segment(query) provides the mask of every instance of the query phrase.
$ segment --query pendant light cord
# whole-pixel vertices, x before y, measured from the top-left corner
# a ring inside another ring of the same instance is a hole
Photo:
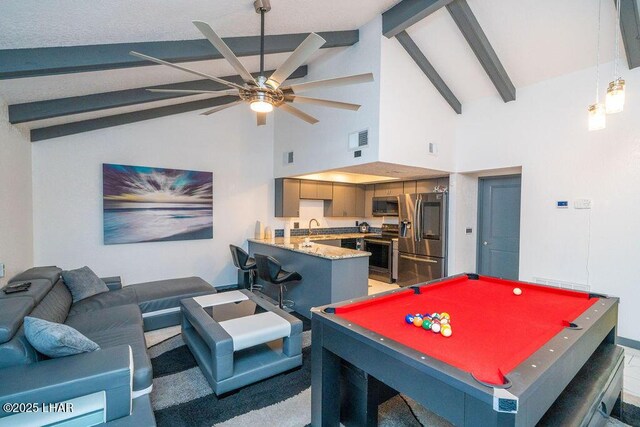
[[[616,15],[615,38],[615,49],[614,72],[614,80],[619,78],[619,71],[618,67],[619,59],[619,31],[620,27],[621,5],[621,0],[616,0]]]
[[[265,29],[265,10],[261,9],[260,13],[261,17],[261,28],[260,51],[260,75],[264,77],[264,51]]]
[[[600,76],[599,72],[600,58],[600,43],[601,21],[601,6],[602,0],[598,0],[598,19],[597,42],[597,51],[596,60],[597,58],[596,67],[596,104],[599,104],[599,82]]]

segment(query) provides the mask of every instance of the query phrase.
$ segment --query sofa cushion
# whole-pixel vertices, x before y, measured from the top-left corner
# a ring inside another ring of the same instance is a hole
[[[98,294],[73,304],[70,309],[69,315],[74,315],[90,311],[130,304],[137,304],[136,294],[133,288],[127,286],[121,289]]]
[[[142,328],[138,324],[114,329],[97,330],[87,331],[86,336],[98,344],[102,348],[107,348],[125,344],[130,346],[132,350],[134,367],[133,384],[133,391],[140,391],[152,386],[152,368],[150,359],[146,351],[146,344]]]
[[[74,303],[95,295],[109,291],[109,288],[89,267],[85,266],[79,269],[63,271],[62,275],[64,282],[73,296],[73,301]]]
[[[128,304],[119,306],[102,309],[98,309],[69,316],[64,323],[76,329],[85,335],[92,332],[113,329],[117,329],[128,326],[138,325],[141,329],[143,325],[142,316],[139,307],[134,304]]]
[[[73,328],[63,324],[55,323],[28,316],[24,318],[24,329],[26,338],[32,346],[41,353],[47,356],[54,358],[68,356],[98,350],[100,347],[95,343]]]
[[[58,281],[39,304],[38,303],[31,313],[30,316],[56,323],[63,323],[67,317],[71,304],[72,297],[67,288],[61,280]]]
[[[186,298],[209,294],[216,293],[216,289],[201,278],[199,277],[188,277],[182,278],[141,283],[127,286],[134,289],[136,294],[138,303],[143,313],[151,312],[180,306],[180,300]]]
[[[4,343],[10,340],[20,328],[22,324],[22,319],[30,313],[34,305],[33,299],[28,297],[21,297],[23,298],[0,299],[0,343]]]
[[[62,269],[55,266],[46,266],[42,267],[34,267],[27,270],[19,274],[11,279],[8,283],[13,283],[21,281],[31,281],[39,279],[48,280],[52,285],[56,283],[60,276]]]

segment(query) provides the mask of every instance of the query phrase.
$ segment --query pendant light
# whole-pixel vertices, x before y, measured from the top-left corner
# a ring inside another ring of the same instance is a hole
[[[596,80],[596,102],[588,107],[588,127],[589,131],[593,131],[603,129],[606,127],[606,110],[604,105],[599,102],[599,85],[600,45],[601,10],[602,0],[598,0],[598,22],[597,45]]]
[[[623,111],[625,100],[625,81],[620,77],[618,69],[619,63],[619,42],[620,20],[620,0],[616,0],[616,13],[615,40],[614,80],[609,83],[607,91],[605,104],[606,106],[606,114],[612,114]]]

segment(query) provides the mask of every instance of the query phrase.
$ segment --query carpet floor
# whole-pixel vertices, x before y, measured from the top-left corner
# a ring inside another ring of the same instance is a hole
[[[303,366],[299,369],[279,375],[243,388],[236,392],[219,398],[214,394],[192,355],[179,334],[154,345],[148,349],[152,361],[154,377],[151,397],[158,427],[179,427],[222,426],[229,427],[253,425],[291,427],[309,426],[311,399],[311,334],[309,322],[304,318],[303,347]],[[379,406],[379,425],[383,427],[414,426],[447,427],[452,426],[447,421],[434,414],[406,396],[399,395]],[[640,408],[624,403],[622,421],[610,419],[607,426],[640,426]]]

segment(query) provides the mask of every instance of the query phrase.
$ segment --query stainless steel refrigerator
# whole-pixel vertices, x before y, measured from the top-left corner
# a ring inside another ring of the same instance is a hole
[[[447,273],[447,235],[448,213],[448,193],[430,193],[406,194],[399,196],[399,251],[397,284],[401,286],[408,286],[445,277]]]

